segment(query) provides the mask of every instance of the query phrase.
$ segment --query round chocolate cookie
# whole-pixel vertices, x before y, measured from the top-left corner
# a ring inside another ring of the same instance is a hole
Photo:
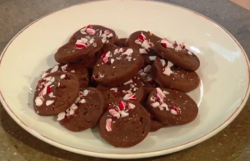
[[[64,64],[74,62],[76,62],[86,57],[93,57],[93,55],[103,47],[103,44],[101,38],[98,36],[92,36],[84,35],[86,36],[79,39],[77,39],[75,43],[70,42],[66,44],[59,48],[54,57],[57,62]]]
[[[69,72],[75,75],[78,79],[80,84],[80,88],[84,88],[88,87],[89,83],[89,75],[87,70],[82,64],[78,63],[70,63],[68,64],[58,64],[56,65],[52,68],[51,68],[44,73],[43,76],[46,76],[47,74],[60,71],[61,72]]]
[[[178,67],[169,61],[165,61],[164,59],[157,58],[153,64],[151,74],[154,80],[163,87],[175,89],[184,92],[189,92],[195,89],[199,86],[200,80],[200,79],[197,73],[193,71],[188,71],[179,67]]]
[[[197,117],[198,113],[198,109],[197,105],[193,99],[186,94],[175,90],[161,88],[157,88],[153,91],[152,91],[148,98],[147,103],[147,108],[150,113],[151,114],[160,122],[166,125],[179,125],[186,124],[191,122]]]
[[[110,43],[114,44],[118,39],[118,38],[114,30],[111,29],[103,26],[97,25],[88,25],[75,32],[71,38],[70,37],[70,42],[71,42],[75,43],[76,41],[77,40],[82,38],[86,36],[87,35],[95,35],[100,37],[103,43]]]
[[[120,40],[119,38],[115,44],[116,46],[121,47],[126,47],[126,44],[127,38],[120,38]]]
[[[119,48],[113,47],[113,48],[106,52],[102,54],[101,58],[99,58],[99,59],[94,67],[92,78],[99,84],[105,86],[111,87],[115,87],[120,85],[128,81],[137,75],[138,71],[142,68],[143,64],[143,60],[141,56],[134,50],[130,48]]]
[[[198,69],[200,65],[200,62],[197,56],[189,50],[187,48],[184,44],[179,44],[175,41],[171,41],[165,38],[165,39],[160,40],[155,43],[155,49],[161,57],[162,57],[170,61],[176,65],[183,68],[187,70],[194,71]]]
[[[98,121],[104,110],[105,103],[102,94],[96,89],[90,87],[80,91],[79,96],[75,103],[68,109],[64,112],[62,112],[57,115],[57,119],[60,123],[63,126],[69,130],[74,131],[76,132],[85,130],[89,128],[91,128],[96,125]]]
[[[111,87],[97,86],[97,89],[101,91],[103,93],[105,100],[107,100],[115,98],[123,98],[123,100],[127,100],[141,102],[143,101],[145,95],[144,90],[144,89],[139,81],[140,80],[135,79],[136,77],[133,79],[131,79],[128,81],[119,86],[115,87]]]
[[[112,145],[116,147],[130,147],[135,145],[141,142],[148,134],[150,130],[151,125],[151,121],[150,117],[148,113],[144,108],[143,106],[136,102],[127,101],[123,101],[120,99],[116,99],[110,102],[109,103],[108,110],[104,113],[99,122],[99,132],[102,138]]]
[[[40,115],[55,115],[68,109],[75,101],[79,94],[79,91],[80,87],[79,82],[76,76],[70,73],[62,72],[55,72],[43,76],[39,81],[37,86],[36,89],[33,101],[34,108],[36,112]]]
[[[161,39],[161,38],[148,31],[137,31],[131,34],[126,42],[126,46],[134,49],[140,53],[138,54],[141,54],[144,60],[144,64],[146,65],[150,64],[155,60],[157,55],[158,55],[154,48],[154,44]]]

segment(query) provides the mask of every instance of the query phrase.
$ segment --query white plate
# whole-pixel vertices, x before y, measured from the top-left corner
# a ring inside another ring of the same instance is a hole
[[[54,13],[42,18],[26,27],[15,36],[7,46],[1,55],[0,80],[1,101],[6,110],[9,114],[20,126],[33,135],[46,142],[57,147],[73,152],[86,155],[98,157],[127,159],[125,158],[140,158],[156,156],[175,152],[195,145],[213,136],[227,126],[239,113],[242,109],[249,95],[249,63],[245,52],[236,40],[224,29],[210,20],[196,13],[186,9],[165,3],[148,1],[123,1],[113,0],[111,1],[100,1],[77,5]],[[34,89],[37,80],[41,73],[55,64],[53,56],[59,46],[63,45],[74,32],[81,27],[90,24],[100,24],[114,29],[120,37],[126,37],[135,30],[149,30],[158,35],[184,42],[188,45],[195,51],[201,62],[201,67],[197,72],[200,76],[203,82],[199,88],[189,94],[199,105],[199,116],[195,121],[187,125],[162,129],[149,135],[143,142],[134,147],[125,149],[115,148],[109,145],[101,139],[96,129],[77,133],[69,132],[62,127],[51,117],[41,117],[36,114],[33,109],[31,100],[33,96],[29,92],[29,87]]]

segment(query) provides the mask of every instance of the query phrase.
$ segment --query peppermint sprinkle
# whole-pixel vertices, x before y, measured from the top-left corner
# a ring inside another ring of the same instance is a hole
[[[179,109],[176,107],[174,106],[170,109],[172,110],[170,110],[173,115],[179,115],[180,113]]]
[[[131,103],[128,103],[129,110],[130,109],[134,109],[135,107],[135,105]]]
[[[75,73],[75,70],[71,70],[71,73]]]
[[[174,47],[174,46],[173,42],[170,41],[166,38],[165,38],[161,40],[161,45],[166,48],[170,48],[173,49]]]
[[[131,78],[130,80],[124,83],[124,85],[126,85],[134,82],[133,81]]]
[[[129,116],[129,113],[128,113],[124,111],[120,111],[121,117],[124,117]]]
[[[110,90],[115,92],[116,94],[118,90],[118,89],[119,88],[111,88]]]
[[[127,52],[122,53],[122,54],[130,56],[133,52],[133,49],[130,48],[125,51]]]
[[[112,131],[112,119],[110,118],[106,120],[106,129],[108,132]]]
[[[46,106],[49,106],[53,104],[54,102],[54,100],[47,100],[46,102]]]
[[[113,64],[115,60],[112,58],[111,60],[111,64]]]
[[[140,48],[139,51],[140,54],[147,54],[147,52],[144,48]]]
[[[60,77],[61,79],[65,79],[66,78],[66,74],[62,74]]]
[[[143,71],[146,73],[149,73],[151,69],[151,65],[149,65],[145,67]]]
[[[155,102],[150,105],[155,108],[160,106],[160,103],[159,102]]]
[[[149,60],[152,61],[156,60],[156,56],[149,56]]]
[[[42,76],[42,78],[46,77],[49,73],[43,73]]]
[[[168,76],[170,76],[173,72],[169,67],[165,67],[163,73],[164,74]]]
[[[66,115],[65,112],[62,112],[58,114],[57,117],[57,121],[60,121],[64,119]]]
[[[126,94],[123,98],[123,100],[129,100],[136,101],[136,97],[135,94]]]
[[[50,72],[51,73],[58,71],[59,67],[58,65],[55,65]]]
[[[43,104],[43,100],[39,97],[36,97],[35,102],[36,107],[37,106],[41,106]]]
[[[62,66],[61,67],[62,71],[66,71],[68,65],[66,64]]]
[[[85,99],[81,99],[79,102],[79,103],[83,103],[81,104],[86,103],[86,100]]]
[[[110,109],[109,112],[112,116],[118,118],[116,119],[120,118],[120,113],[114,109]]]
[[[83,92],[83,96],[87,96],[89,92],[89,90],[84,90]]]
[[[160,59],[161,63],[163,67],[167,64],[166,63],[164,59]]]

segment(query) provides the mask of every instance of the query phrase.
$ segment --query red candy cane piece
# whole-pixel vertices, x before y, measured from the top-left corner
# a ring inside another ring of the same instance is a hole
[[[109,35],[111,32],[108,30],[104,30],[104,34]]]
[[[122,101],[121,101],[118,103],[119,107],[120,110],[124,110],[126,107],[126,103]]]
[[[144,34],[142,32],[140,35],[139,33],[138,40],[142,42],[145,40],[146,40],[146,38]]]
[[[157,92],[157,94],[156,94],[158,99],[159,99],[160,102],[163,102],[163,97],[164,99],[165,95],[161,89],[160,88],[156,88]]]
[[[180,113],[179,109],[177,107],[173,106],[171,109],[171,113],[174,115],[179,115]]]
[[[109,112],[113,117],[120,118],[120,113],[114,109],[109,109]]]
[[[109,51],[105,53],[101,56],[105,64],[106,63],[108,62],[108,58],[110,55],[110,51]]]
[[[136,97],[135,94],[127,94],[122,98],[125,100],[129,100],[136,101]]]
[[[108,132],[112,131],[112,119],[110,118],[109,117],[106,121],[106,129]]]
[[[88,25],[86,28],[86,29],[91,28],[92,29],[93,28],[92,25]]]
[[[186,47],[184,43],[182,43],[181,46],[182,49],[185,49]]]

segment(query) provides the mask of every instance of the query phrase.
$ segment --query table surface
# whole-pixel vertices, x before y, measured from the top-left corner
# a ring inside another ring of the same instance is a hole
[[[210,139],[194,147],[170,155],[147,159],[141,159],[144,161],[219,161],[245,161],[250,160],[250,100],[248,102],[243,110],[239,115],[228,127],[218,134]],[[25,131],[13,121],[0,104],[0,160],[3,161],[83,161],[109,161],[106,159],[94,158],[75,154],[56,148],[37,139]],[[10,39],[20,30],[29,23],[42,16],[53,11],[85,1],[83,0],[0,0],[0,52],[1,52]],[[250,57],[250,47],[249,43],[250,39],[250,12],[242,8],[227,0],[161,0],[163,1],[183,6],[203,14],[209,17],[224,27],[235,36],[244,48]]]

